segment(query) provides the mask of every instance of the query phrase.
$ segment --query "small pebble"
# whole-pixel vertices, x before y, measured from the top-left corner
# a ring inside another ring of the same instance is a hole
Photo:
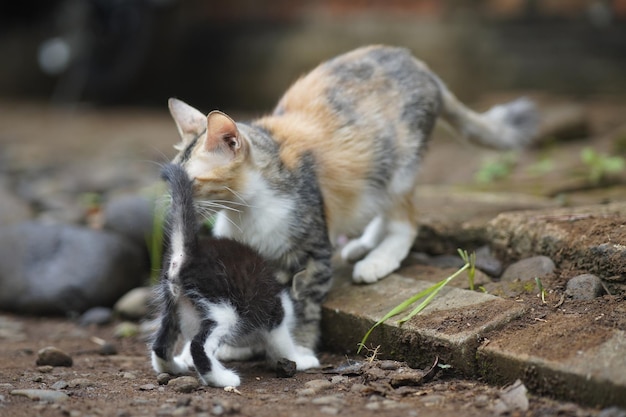
[[[96,386],[94,382],[86,378],[76,378],[69,381],[68,382],[68,386],[71,388],[80,388],[91,387]]]
[[[47,365],[54,366],[71,367],[73,363],[72,358],[67,354],[59,349],[55,347],[50,346],[42,349],[38,352],[38,357],[36,363],[38,366],[42,366]]]
[[[44,365],[42,366],[38,366],[37,369],[40,373],[47,373],[45,374],[52,372],[52,371],[54,368],[53,366],[49,365]]]
[[[200,385],[196,377],[188,376],[182,376],[170,380],[167,385],[177,392],[185,393],[189,393],[199,388]]]
[[[296,373],[296,364],[295,362],[285,358],[277,360],[276,369],[276,373],[277,377],[282,378],[289,378],[293,377]]]
[[[153,384],[146,384],[139,386],[139,390],[142,391],[150,391],[156,389],[157,386]]]

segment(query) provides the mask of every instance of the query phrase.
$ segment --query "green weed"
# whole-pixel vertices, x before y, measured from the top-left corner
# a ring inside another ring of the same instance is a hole
[[[369,329],[359,344],[357,355],[365,347],[365,343],[374,329],[389,319],[403,312],[416,302],[423,298],[423,301],[407,315],[399,320],[397,324],[401,325],[426,308],[432,300],[439,292],[443,288],[451,281],[467,269],[470,282],[470,290],[474,288],[475,263],[476,257],[474,252],[470,256],[466,251],[459,249],[458,251],[465,264],[454,273],[443,280],[424,290],[404,301],[395,307]]]
[[[590,147],[586,147],[581,152],[580,156],[581,160],[587,169],[587,178],[592,185],[597,185],[604,181],[608,180],[612,175],[620,173],[626,165],[626,162],[624,158],[619,156],[612,156],[600,153]]]

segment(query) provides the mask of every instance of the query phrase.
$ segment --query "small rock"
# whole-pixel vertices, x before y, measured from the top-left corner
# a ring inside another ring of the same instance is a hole
[[[311,403],[315,405],[342,406],[345,402],[345,400],[339,395],[327,395],[329,396],[324,396],[315,398],[311,400]]]
[[[157,381],[159,385],[167,385],[172,378],[172,377],[170,374],[166,373],[161,373],[157,375]]]
[[[98,350],[98,353],[103,356],[115,355],[118,353],[115,345],[111,343],[107,342],[103,343]]]
[[[346,376],[340,375],[336,375],[331,378],[331,383],[334,384],[347,383],[349,380],[350,379]]]
[[[68,386],[71,388],[80,388],[91,387],[96,386],[94,382],[86,378],[77,378],[73,379],[68,382]]]
[[[489,246],[482,246],[476,250],[476,268],[484,272],[492,277],[498,277],[501,275],[503,267],[502,262],[495,257],[492,252]]]
[[[319,411],[325,414],[334,415],[338,415],[340,411],[340,409],[336,407],[326,406],[322,406]]]
[[[51,373],[54,368],[53,366],[49,365],[45,365],[41,366],[38,366],[37,369],[40,373]]]
[[[382,360],[377,363],[377,364],[380,369],[384,370],[393,371],[399,369],[401,365],[399,362],[391,360]]]
[[[200,385],[196,377],[188,376],[182,376],[170,380],[167,385],[177,392],[185,393],[189,393],[199,388]]]
[[[576,300],[591,300],[603,294],[604,291],[601,280],[597,276],[590,274],[583,274],[572,278],[567,282],[566,289],[566,294]]]
[[[37,389],[19,389],[11,391],[11,395],[24,396],[32,400],[38,401],[42,401],[50,403],[55,403],[62,402],[68,399],[68,395],[62,392],[53,390]]]
[[[626,417],[626,410],[623,409],[615,406],[611,406],[602,410],[598,415],[598,417]]]
[[[518,379],[510,386],[503,389],[500,394],[500,398],[507,408],[507,412],[516,411],[520,411],[524,412],[528,410],[529,406],[529,402],[527,396],[527,390],[523,383]]]
[[[314,395],[318,393],[331,387],[332,383],[328,380],[324,379],[315,379],[305,383],[305,388],[297,390],[298,396],[309,396]]]
[[[276,366],[276,373],[277,377],[282,378],[289,378],[293,377],[296,373],[296,363],[293,361],[283,358],[278,360]]]
[[[107,324],[111,322],[113,317],[113,313],[112,309],[105,307],[93,307],[88,310],[82,314],[79,320],[79,324],[82,326],[87,326],[92,324],[101,325]]]
[[[123,372],[121,375],[123,379],[129,379],[133,380],[137,378],[137,377],[134,373],[128,372]]]
[[[67,388],[69,384],[65,381],[63,380],[59,380],[52,385],[51,388],[55,390],[60,390],[65,389]]]
[[[390,383],[393,387],[408,386],[413,386],[420,385],[422,382],[424,377],[424,373],[420,371],[414,370],[408,370],[404,372],[396,372],[391,375]]]
[[[139,287],[131,290],[121,297],[114,305],[114,311],[124,318],[130,320],[140,320],[148,316],[150,312],[150,304],[153,294],[153,287]]]
[[[38,366],[42,366],[47,365],[54,366],[71,367],[73,363],[72,358],[67,354],[59,349],[55,347],[48,347],[41,349],[38,353],[38,357],[36,363]]]
[[[142,391],[150,391],[156,389],[156,385],[152,384],[146,384],[139,386],[139,390]]]
[[[511,281],[518,280],[523,281],[532,280],[536,278],[541,278],[551,273],[553,273],[556,267],[553,261],[549,257],[543,256],[535,256],[521,260],[510,265],[503,273],[501,279],[503,281]]]

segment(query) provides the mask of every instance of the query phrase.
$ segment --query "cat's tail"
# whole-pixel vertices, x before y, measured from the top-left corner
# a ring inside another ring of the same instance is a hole
[[[461,103],[438,77],[433,76],[439,85],[443,102],[442,117],[465,137],[469,141],[479,145],[499,149],[511,149],[523,147],[531,142],[537,135],[539,120],[539,115],[535,105],[532,101],[526,98],[521,98],[508,103],[497,105],[483,113],[474,112]]]
[[[196,229],[197,228],[196,215],[193,202],[193,193],[192,182],[183,167],[177,164],[168,163],[161,169],[161,176],[168,184],[170,189],[171,201],[168,220],[170,244],[174,252],[188,253],[194,249],[197,244]]]

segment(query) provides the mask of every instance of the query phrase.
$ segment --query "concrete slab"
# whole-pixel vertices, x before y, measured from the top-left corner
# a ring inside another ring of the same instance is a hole
[[[396,322],[402,315],[391,319],[373,331],[366,344],[369,350],[378,347],[378,357],[387,357],[406,361],[413,366],[425,367],[432,363],[437,355],[443,363],[448,364],[463,375],[471,376],[476,374],[476,351],[485,333],[500,328],[523,313],[523,308],[515,302],[486,294],[448,287],[440,292],[423,312],[400,326]],[[339,267],[336,272],[336,282],[333,290],[324,304],[322,330],[325,346],[336,351],[355,352],[359,343],[369,328],[393,308],[411,296],[431,286],[434,282],[417,280],[413,277],[393,274],[375,285],[357,286],[350,282],[350,267]]]

